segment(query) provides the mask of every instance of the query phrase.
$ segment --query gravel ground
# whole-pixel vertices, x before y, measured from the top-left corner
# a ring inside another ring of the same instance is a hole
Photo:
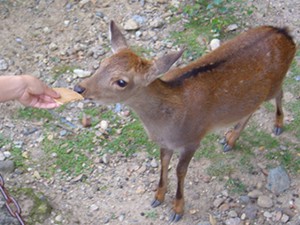
[[[153,56],[177,48],[166,40],[168,32],[183,26],[181,20],[174,25],[168,23],[173,15],[169,8],[170,4],[178,4],[177,0],[141,1],[130,0],[60,1],[47,0],[43,1],[12,1],[0,0],[0,75],[9,74],[33,74],[53,86],[73,87],[80,79],[95,71],[101,58],[110,54],[107,39],[108,22],[112,19],[127,29],[137,29],[137,32],[129,31],[124,32],[132,45],[147,46],[154,51]],[[29,154],[28,171],[11,170],[8,162],[12,159],[7,155],[0,160],[0,166],[8,172],[4,173],[7,188],[31,187],[37,193],[41,192],[50,203],[52,212],[38,224],[158,224],[167,224],[176,185],[174,170],[176,163],[176,157],[171,162],[169,191],[164,204],[160,208],[152,209],[150,205],[158,179],[159,169],[159,162],[151,158],[144,152],[140,152],[130,157],[125,157],[121,154],[106,155],[101,158],[96,154],[90,156],[95,168],[88,176],[69,177],[58,171],[52,178],[40,177],[39,172],[47,163],[43,161],[46,154],[40,149],[43,134],[42,123],[16,119],[13,115],[21,106],[13,101],[0,104],[0,134],[13,140],[15,145],[20,145],[21,149]],[[298,176],[292,176],[289,190],[279,195],[274,195],[265,188],[266,176],[262,171],[266,170],[265,162],[260,161],[260,150],[254,151],[257,156],[255,174],[245,174],[241,171],[235,173],[232,177],[241,179],[248,188],[246,195],[231,195],[224,187],[227,177],[222,181],[208,176],[206,170],[210,165],[209,159],[192,160],[186,183],[186,210],[185,215],[178,225],[189,225],[224,224],[228,225],[249,224],[300,224],[300,189]],[[300,43],[300,3],[296,0],[254,0],[244,3],[253,6],[254,13],[243,22],[249,27],[265,24],[289,27],[297,43]],[[77,117],[86,103],[72,103],[67,106],[57,119],[65,118],[75,124],[80,124]],[[78,73],[66,73],[56,79],[51,75],[57,66],[63,64],[77,65]],[[254,117],[268,129],[272,129],[266,124],[272,120],[272,115],[262,109]],[[0,199],[0,205],[3,209],[0,213],[1,224],[19,224],[8,215]],[[25,199],[19,198],[26,219],[32,202]],[[9,147],[2,147],[0,153],[9,152]],[[83,132],[83,128],[79,127],[75,132]],[[141,23],[135,24],[132,19]]]

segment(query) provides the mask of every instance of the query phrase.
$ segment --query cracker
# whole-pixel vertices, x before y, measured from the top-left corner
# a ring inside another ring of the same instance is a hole
[[[61,95],[61,97],[57,99],[54,99],[57,103],[61,105],[71,102],[82,100],[85,98],[80,94],[70,89],[64,88],[52,88]]]

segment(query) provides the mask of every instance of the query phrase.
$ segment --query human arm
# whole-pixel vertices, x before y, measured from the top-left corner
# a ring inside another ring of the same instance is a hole
[[[54,108],[60,106],[54,100],[54,98],[60,98],[59,94],[45,84],[34,76],[26,75],[21,75],[19,76],[0,76],[0,102],[10,101],[11,100],[15,100],[19,101],[23,105],[32,107],[41,108]]]

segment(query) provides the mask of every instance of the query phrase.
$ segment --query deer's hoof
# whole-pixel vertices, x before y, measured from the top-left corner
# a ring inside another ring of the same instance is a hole
[[[162,204],[162,202],[156,199],[154,199],[151,204],[152,207],[154,208]]]
[[[283,128],[281,127],[279,127],[275,126],[273,131],[276,136],[278,136],[283,132]]]
[[[232,150],[232,146],[231,146],[226,143],[225,145],[224,143],[223,152],[228,152]]]
[[[171,214],[169,222],[171,223],[174,222],[178,222],[180,220],[182,220],[180,219],[184,216],[179,214],[178,214],[174,212],[171,213],[173,214]]]

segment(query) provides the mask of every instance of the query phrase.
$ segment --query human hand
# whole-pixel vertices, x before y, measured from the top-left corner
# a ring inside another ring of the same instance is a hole
[[[42,108],[47,109],[59,107],[59,104],[55,102],[54,98],[59,98],[60,96],[59,94],[49,87],[44,83],[38,79],[32,76],[26,75],[21,75],[23,76],[19,76],[21,80],[21,84],[18,91],[19,91],[20,95],[19,96],[16,100],[18,100],[22,105],[38,108]]]

